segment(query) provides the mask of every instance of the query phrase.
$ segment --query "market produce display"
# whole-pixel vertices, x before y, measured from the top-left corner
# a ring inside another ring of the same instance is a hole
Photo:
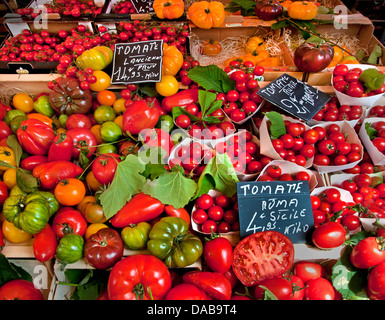
[[[384,178],[385,131],[384,106],[385,78],[377,48],[370,47],[363,56],[317,31],[317,15],[331,13],[327,4],[313,1],[232,1],[226,4],[216,1],[155,0],[147,19],[124,16],[137,13],[134,1],[114,2],[113,14],[117,16],[112,24],[94,20],[95,31],[83,24],[54,31],[25,29],[5,40],[0,50],[0,63],[46,63],[55,76],[46,81],[37,94],[16,88],[0,94],[0,223],[1,299],[43,300],[42,292],[31,285],[31,276],[22,270],[16,272],[12,261],[4,253],[19,246],[30,248],[36,262],[48,266],[51,262],[66,278],[69,299],[87,300],[384,300],[385,185]],[[309,201],[314,224],[306,231],[307,243],[296,243],[287,231],[268,224],[260,230],[240,239],[244,209],[238,203],[237,182],[248,182],[263,186],[292,181],[309,184]],[[267,84],[264,77],[277,78],[287,71],[299,72],[298,81],[306,82],[311,75],[329,76],[328,88],[331,98],[306,122],[263,99],[257,92]],[[115,84],[112,76],[116,43],[142,44],[162,40],[161,81]],[[271,33],[247,35],[240,51],[230,55],[225,39],[208,36],[210,32],[223,27],[227,19],[239,17],[267,22],[271,31],[282,31],[282,39]],[[97,16],[102,9],[99,3],[58,0],[45,8],[50,12],[73,17]],[[294,48],[284,42],[287,28],[294,28],[303,38]],[[41,12],[23,8],[17,14],[32,18]],[[290,55],[291,66],[282,56],[282,46]],[[326,252],[339,252],[333,259],[322,259]],[[193,33],[207,35],[195,45]],[[312,257],[304,258],[300,250],[310,250]],[[351,99],[341,101],[340,93]]]

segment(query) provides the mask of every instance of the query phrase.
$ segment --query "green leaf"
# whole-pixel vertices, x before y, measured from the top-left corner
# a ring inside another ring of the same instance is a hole
[[[368,92],[379,89],[383,84],[384,83],[385,75],[379,72],[377,69],[373,68],[369,68],[369,69],[364,70],[361,74],[359,78],[360,81],[363,82],[365,89],[366,87],[366,92]]]
[[[185,110],[185,108],[176,106],[172,108],[172,112],[173,120],[175,121],[176,118],[180,115],[184,114],[188,116],[191,121],[192,122],[196,122],[201,121],[201,119],[190,113]]]
[[[341,257],[333,267],[332,270],[332,277],[331,277],[334,288],[339,292],[340,292],[343,298],[344,299],[348,300],[355,295],[358,295],[365,288],[367,281],[368,270],[355,268],[350,261],[350,255],[352,251],[353,247],[351,246],[347,246],[343,252]]]
[[[371,126],[371,123],[367,122],[365,124],[365,128],[368,135],[371,141],[373,139],[377,136],[378,131]]]
[[[207,192],[208,188],[217,190],[230,197],[232,197],[236,192],[236,183],[240,181],[237,176],[234,168],[230,159],[227,154],[223,154],[217,153],[210,161],[206,166],[198,180],[198,186],[197,197]]]
[[[115,215],[131,198],[134,195],[139,192],[146,181],[145,177],[141,174],[145,169],[145,165],[137,156],[129,154],[125,160],[120,162],[117,166],[113,181],[109,187],[100,196],[100,202],[103,207],[105,217],[109,219]]]
[[[174,166],[173,171],[164,173],[154,180],[147,180],[146,184],[142,187],[142,192],[151,196],[157,199],[166,205],[172,205],[176,208],[181,208],[186,206],[194,196],[196,192],[197,188],[197,183],[193,180],[189,178],[185,177],[183,168],[179,166]]]
[[[235,82],[229,78],[228,74],[222,69],[215,65],[202,66],[198,65],[188,71],[188,75],[192,81],[196,82],[202,87],[207,90],[212,90],[216,92],[222,93],[226,93],[231,90],[235,88]]]
[[[367,63],[375,65],[377,65],[379,61],[379,58],[382,57],[382,49],[379,45],[375,45],[372,50],[367,60]]]
[[[259,286],[264,290],[263,296],[263,300],[278,300],[278,299],[273,293],[273,292],[266,287],[262,285]]]
[[[289,19],[282,19],[284,20],[280,20],[271,25],[271,30],[275,30],[285,28],[291,25],[289,21],[287,20]]]
[[[240,10],[242,16],[255,16],[255,12],[254,10],[256,3],[255,1],[249,0],[232,0],[225,8],[226,11],[232,12],[236,12]]]
[[[37,190],[39,186],[39,180],[35,177],[29,171],[19,170],[19,168],[16,172],[16,181],[19,188],[26,193],[31,193]]]
[[[271,123],[270,128],[270,135],[272,140],[276,139],[282,136],[282,135],[286,133],[286,129],[284,121],[282,115],[277,112],[273,111],[272,111],[265,114],[268,119],[269,119]]]
[[[6,142],[9,147],[14,151],[15,157],[16,165],[19,166],[21,157],[23,152],[22,148],[18,141],[16,136],[14,135],[10,135],[9,137],[8,135]]]
[[[0,287],[5,283],[12,280],[19,279],[23,279],[32,282],[33,280],[30,274],[21,267],[16,265],[12,263],[6,258],[4,254],[0,253]]]

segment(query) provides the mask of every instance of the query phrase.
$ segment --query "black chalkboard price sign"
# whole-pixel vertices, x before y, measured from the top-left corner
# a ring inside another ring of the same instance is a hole
[[[153,8],[153,4],[154,0],[130,0],[132,3],[136,11],[136,13],[141,14],[148,13],[152,13],[154,12]]]
[[[163,40],[147,40],[149,41],[144,41],[128,43],[116,43],[114,49],[114,56],[112,69],[111,84],[123,84],[147,82],[160,82],[161,78],[163,50]]]
[[[331,96],[287,74],[283,74],[275,80],[258,91],[258,95],[282,109],[299,118],[307,122],[312,119],[317,112],[330,100]]]
[[[241,239],[251,234],[262,231],[277,231],[285,235],[294,243],[305,243],[309,239],[309,235],[314,228],[314,222],[311,204],[309,186],[306,181],[273,181],[269,182],[263,181],[256,181],[252,182],[237,182],[237,192]]]

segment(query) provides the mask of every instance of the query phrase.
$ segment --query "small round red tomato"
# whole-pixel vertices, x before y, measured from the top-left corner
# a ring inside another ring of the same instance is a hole
[[[318,140],[319,138],[317,130],[312,129],[308,129],[310,130],[306,130],[303,134],[302,137],[305,143],[310,144],[315,144]]]
[[[201,227],[201,231],[208,234],[215,233],[217,232],[217,228],[218,226],[216,222],[210,219],[209,219],[202,223]]]
[[[58,211],[53,218],[52,227],[53,231],[54,231],[58,238],[63,238],[65,234],[70,233],[80,234],[78,235],[84,236],[87,228],[87,222],[81,213],[71,207],[64,207]]]
[[[276,179],[281,175],[282,171],[280,167],[275,165],[271,165],[267,167],[266,172],[271,178]]]
[[[320,225],[313,231],[312,238],[313,243],[320,249],[329,249],[338,247],[345,242],[346,235],[346,231],[344,227],[338,222],[331,221]]]
[[[306,158],[309,159],[313,158],[315,155],[315,149],[313,145],[308,144],[304,144],[304,145],[299,151],[300,154]]]
[[[385,262],[381,262],[376,266],[372,269],[370,270],[368,278],[368,293],[371,300],[384,300],[385,296]]]
[[[314,262],[308,261],[299,261],[294,267],[294,275],[298,276],[305,284],[310,280],[315,278],[322,277],[324,276],[325,272],[323,268],[320,264]]]
[[[335,296],[335,291],[332,285],[327,279],[323,278],[316,278],[307,282],[307,285],[305,289],[304,298],[306,300],[334,300]]]
[[[344,64],[340,64],[336,66],[333,71],[333,75],[336,76],[345,76],[349,71],[349,67],[346,65]]]
[[[201,224],[205,222],[208,218],[207,213],[202,209],[196,209],[192,214],[192,220],[197,224]]]
[[[0,205],[2,205],[6,199],[7,199],[9,194],[7,185],[6,184],[4,181],[0,181]]]
[[[254,295],[256,299],[263,299],[266,293],[265,294],[266,289],[270,291],[278,300],[291,300],[293,292],[292,288],[292,284],[288,280],[281,277],[276,277],[274,278],[267,279],[261,282],[256,286],[254,291]]]
[[[195,204],[197,208],[205,210],[207,210],[214,204],[214,200],[211,195],[207,194],[204,194],[197,198],[197,199]]]
[[[335,144],[333,141],[329,140],[323,140],[319,142],[318,142],[317,146],[320,153],[324,154],[325,155],[331,155],[335,152],[336,148]]]
[[[356,215],[352,214],[348,214],[344,216],[343,216],[341,220],[341,224],[345,227],[350,231],[356,230],[356,229],[360,227],[360,220]]]

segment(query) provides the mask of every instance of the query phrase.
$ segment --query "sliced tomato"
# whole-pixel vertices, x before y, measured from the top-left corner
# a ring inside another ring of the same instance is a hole
[[[252,286],[257,284],[266,279],[280,276],[290,269],[293,263],[294,257],[294,247],[292,241],[287,237],[281,233],[276,231],[264,231],[252,234],[244,238],[236,245],[234,249],[233,270],[238,279],[246,286]]]

